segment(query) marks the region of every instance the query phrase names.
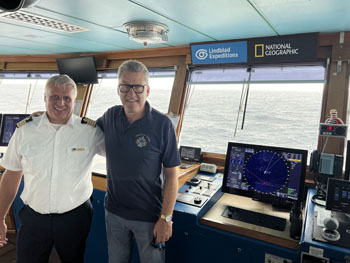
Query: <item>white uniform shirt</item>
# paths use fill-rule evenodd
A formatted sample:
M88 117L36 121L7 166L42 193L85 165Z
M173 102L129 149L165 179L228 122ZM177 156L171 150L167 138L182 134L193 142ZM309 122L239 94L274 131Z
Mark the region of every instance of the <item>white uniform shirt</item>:
M92 159L96 153L105 156L104 135L100 128L81 123L81 118L73 114L66 125L62 125L57 131L49 121L45 113L39 117L32 117L33 120L26 123L22 126L17 128L11 139L7 150L1 164L6 169L14 171L23 171L24 179L24 187L21 197L24 203L28 205L36 211L43 214L52 213L63 213L71 210L77 207L89 199L92 194L93 188L91 177Z

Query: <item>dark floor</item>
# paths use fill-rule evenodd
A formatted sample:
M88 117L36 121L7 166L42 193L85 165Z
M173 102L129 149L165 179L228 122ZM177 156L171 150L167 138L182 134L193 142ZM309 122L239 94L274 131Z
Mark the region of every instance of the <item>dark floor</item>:
M1 248L0 249L0 262L3 263L15 263L16 261L16 234L14 233L8 233L7 236L9 240L8 244L5 247ZM56 251L53 250L50 257L49 263L59 263L61 262L56 252Z

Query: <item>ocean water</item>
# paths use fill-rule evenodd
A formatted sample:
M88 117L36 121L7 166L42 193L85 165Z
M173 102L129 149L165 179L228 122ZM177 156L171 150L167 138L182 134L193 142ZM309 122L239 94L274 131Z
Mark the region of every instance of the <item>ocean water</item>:
M243 118L243 107L239 110L242 90L242 85L220 86L195 86L189 104L186 109L180 141L181 145L189 145L200 147L205 151L221 153L226 153L228 142L236 142L305 149L310 152L317 148L318 134L323 86L322 84L297 84L293 85L277 84L256 84L250 86L243 130L241 129Z
M242 85L192 85L188 103L185 112L179 144L189 146L200 147L204 151L220 153L226 153L228 141L305 149L310 152L317 148L318 132L323 88L323 84L255 84L250 86L244 126L242 130L243 108L239 109L242 91ZM34 83L22 82L18 83L4 82L0 84L0 113L29 113L45 109L44 102L44 79ZM95 85L87 115L93 119L97 119L110 107L120 103L116 87L116 80L102 80L101 85ZM148 100L152 106L163 113L167 113L170 99L173 79L168 77L161 79L151 79L150 85L151 89Z

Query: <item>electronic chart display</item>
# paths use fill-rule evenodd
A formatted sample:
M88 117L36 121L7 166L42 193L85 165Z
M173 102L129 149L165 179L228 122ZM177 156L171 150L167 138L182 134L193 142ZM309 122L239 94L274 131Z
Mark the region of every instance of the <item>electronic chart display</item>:
M29 114L3 114L0 137L0 146L7 146L16 128L16 124L20 121L29 116Z
M301 200L303 196L307 156L307 151L305 150L275 147L269 146L234 143L228 143L222 191L229 193L247 196L263 201L279 204L287 203L291 201Z

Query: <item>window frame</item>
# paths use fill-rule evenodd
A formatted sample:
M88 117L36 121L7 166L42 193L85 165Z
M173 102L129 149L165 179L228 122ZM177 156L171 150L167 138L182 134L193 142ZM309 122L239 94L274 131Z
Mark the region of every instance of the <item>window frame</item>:
M246 85L255 84L274 84L281 83L279 84L292 83L320 83L325 85L327 81L327 66L324 60L323 61L308 63L296 63L280 64L250 65L252 66L243 65L217 66L219 65L201 66L195 66L190 68L189 70L185 88L186 92L182 114L181 118L180 127L180 135L182 131L182 127L188 105L191 95L191 85L214 84L248 84ZM323 70L323 72L318 79L310 80L267 80L263 81L259 80L245 80L217 81L195 81L191 80L192 75L196 70L200 71L207 70L219 69L224 71L232 69L233 70L237 70L241 69L245 70L250 69L250 71L257 69L272 68L303 67L314 67L316 66ZM322 96L321 105L324 99ZM322 120L322 113L320 117ZM323 94L324 97L324 91Z

